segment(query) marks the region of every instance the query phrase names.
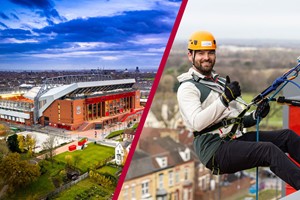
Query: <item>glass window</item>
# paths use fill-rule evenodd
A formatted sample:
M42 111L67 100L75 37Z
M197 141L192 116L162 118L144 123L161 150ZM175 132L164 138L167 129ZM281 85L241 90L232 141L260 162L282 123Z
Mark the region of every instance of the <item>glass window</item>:
M180 179L180 172L181 171L177 170L175 172L175 182L178 183L179 183Z
M187 166L184 170L184 180L188 180L189 178L189 169Z
M169 171L169 186L173 186L174 182L173 177L173 171Z
M160 175L159 173L158 184L159 188L163 188L163 173L161 173Z
M145 195L149 194L149 182L147 181L148 182L143 182L142 185L142 196Z

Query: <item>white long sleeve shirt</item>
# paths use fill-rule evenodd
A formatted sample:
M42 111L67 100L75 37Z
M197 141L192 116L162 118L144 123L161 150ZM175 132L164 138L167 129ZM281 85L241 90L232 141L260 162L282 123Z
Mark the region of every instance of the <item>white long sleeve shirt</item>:
M182 83L178 89L177 96L180 112L187 127L192 131L200 131L214 124L219 122L225 118L236 118L243 109L239 103L235 101L230 101L228 108L224 105L220 98L221 94L215 90L211 90L211 91L205 100L201 103L200 101L201 93L194 83L190 82L184 82L184 81L192 79L192 73L201 78L205 78L205 76L201 74L191 67L188 72L181 75L177 77L178 81ZM222 137L225 137L227 133L229 133L233 125L228 126L230 127L224 128L224 127L217 130L210 132L213 134L218 134ZM212 84L211 85L217 87L215 88L220 88L220 84L212 80ZM212 74L214 79L218 74Z

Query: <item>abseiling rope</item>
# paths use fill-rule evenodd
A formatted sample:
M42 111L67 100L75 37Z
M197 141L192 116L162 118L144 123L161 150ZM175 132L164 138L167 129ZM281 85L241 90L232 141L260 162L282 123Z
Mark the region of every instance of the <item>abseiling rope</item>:
M259 103L262 100L269 94L274 91L275 91L273 95L269 98L267 98L269 103L271 99L275 98L275 97L287 84L291 82L292 83L298 87L300 90L300 85L293 81L298 75L298 73L300 70L300 55L297 59L298 63L298 65L287 72L283 74L284 75L278 78L273 82L271 86L270 86L260 94L254 98L250 104L248 106ZM259 172L258 174L259 167L256 167L256 200L258 200L259 192L258 178ZM259 142L259 124L261 120L260 116L257 117L256 130L256 141ZM293 72L295 72L292 76L288 78L288 76ZM283 83L284 83L278 90L276 89Z

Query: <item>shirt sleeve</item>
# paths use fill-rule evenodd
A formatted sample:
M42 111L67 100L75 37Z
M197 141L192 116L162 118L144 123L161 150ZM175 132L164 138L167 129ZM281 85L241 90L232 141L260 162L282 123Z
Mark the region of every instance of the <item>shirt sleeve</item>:
M177 95L178 102L181 114L186 123L188 123L194 131L200 131L211 125L220 119L223 113L227 108L222 102L218 96L212 98L210 93L206 100L210 104L204 109L200 101L201 92L200 92L193 83L186 82L181 85L178 90Z

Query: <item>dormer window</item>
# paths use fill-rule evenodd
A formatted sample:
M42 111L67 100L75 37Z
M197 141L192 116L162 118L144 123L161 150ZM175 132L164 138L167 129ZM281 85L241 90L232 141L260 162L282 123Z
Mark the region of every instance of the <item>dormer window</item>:
M161 168L167 167L168 163L167 161L167 157L157 157L156 160L158 164Z
M184 161L189 161L191 158L191 152L189 148L187 148L183 151L180 151L179 153L181 157Z

